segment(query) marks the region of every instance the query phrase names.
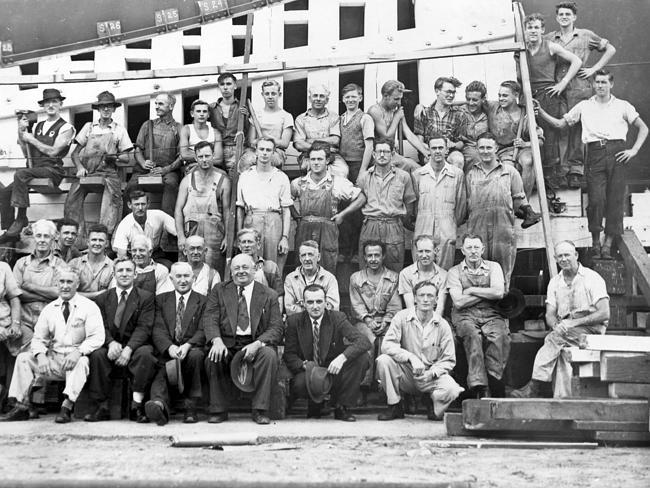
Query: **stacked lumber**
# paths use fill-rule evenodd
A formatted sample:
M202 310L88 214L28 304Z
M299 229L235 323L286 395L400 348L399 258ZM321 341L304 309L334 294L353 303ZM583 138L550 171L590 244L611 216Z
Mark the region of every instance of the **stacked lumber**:
M547 441L650 444L650 434L648 424L650 410L648 400L613 399L541 399L488 398L479 400L465 400L462 405L462 413L446 413L444 421L449 436L494 437L525 439L543 439Z

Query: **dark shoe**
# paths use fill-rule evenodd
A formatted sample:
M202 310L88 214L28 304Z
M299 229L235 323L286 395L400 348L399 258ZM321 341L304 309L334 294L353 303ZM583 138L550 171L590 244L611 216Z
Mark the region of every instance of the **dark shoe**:
M29 409L22 407L15 407L2 419L5 421L22 421L30 419Z
M600 255L600 259L607 260L613 260L613 257L611 253L611 247L609 246L602 246Z
M101 406L92 413L88 414L84 416L84 421L89 422L107 421L110 420L110 412L108 408Z
M568 188L573 189L581 189L582 187L582 175L576 174L570 174L567 176L567 180Z
M509 396L512 398L531 398L540 397L539 383L534 380L531 380L523 387L517 390L512 391Z
M139 423L149 423L149 420L146 415L144 407L142 403L134 403L130 411L129 416L130 420Z
M356 422L356 417L351 413L348 410L345 406L336 406L334 413L334 417L336 420L340 420L348 422Z
M521 225L523 229L529 228L537 223L541 220L541 214L536 213L530 206L527 206L522 209L525 217Z
M216 413L210 414L210 415L208 419L208 423L215 424L224 422L228 420L228 413L226 412L219 412L221 413Z
M270 418L265 414L263 410L254 409L252 410L252 414L251 416L253 421L259 425L266 425L270 424Z
M192 409L187 409L184 414L183 423L191 424L193 423L197 423L199 420L197 412L195 408L190 408Z
M405 414L414 415L417 409L417 399L414 395L408 394L403 395L403 410Z
M405 415L403 407L401 402L396 403L398 404L393 405L389 405L385 411L381 413L377 417L379 421L387 421L397 419L403 419Z
M60 411L59 413L55 418L55 423L63 424L66 423L70 423L72 419L71 416L71 409L64 406L62 406Z
M169 416L167 408L163 402L158 400L151 400L145 403L145 411L146 415L151 421L156 422L157 425L162 426L168 423L169 419Z
M442 419L438 417L436 417L434 409L433 402L430 396L428 395L423 395L422 400L422 401L425 406L427 414L427 419L433 421L437 421Z
M3 236L10 237L16 237L20 236L22 229L27 226L29 222L27 218L17 218L11 225Z
M589 249L588 253L590 258L593 259L600 259L601 257L601 246L600 244L596 245L592 245Z
M487 398L491 396L491 395L490 391L488 387L484 385L480 385L473 388L474 394L475 394L475 398L478 399Z
M323 403L315 403L310 400L308 401L307 418L321 418L322 414L322 409Z

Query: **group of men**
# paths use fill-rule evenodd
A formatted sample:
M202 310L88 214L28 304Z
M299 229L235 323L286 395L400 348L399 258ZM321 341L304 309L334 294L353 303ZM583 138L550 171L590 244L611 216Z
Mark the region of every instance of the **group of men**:
M182 126L173 119L174 96L163 92L155 98L156 119L143 123L135 143L133 176L125 183L121 167L128 163L133 145L125 129L111 118L119 103L109 91L97 95L98 121L86 124L79 133L59 116L64 98L57 89L46 89L40 102L48 118L35 126L27 113L19 118L18 139L30 166L16 171L13 184L1 190L3 241L16 240L27 223L28 183L33 178L48 178L58 185L63 177L63 158L71 147L77 176L102 175L104 187L99 224L86 226L83 212L84 188L78 182L71 187L58 228L44 219L32 225L35 249L14 266L15 284L6 283L22 306L11 308L11 331L0 338L17 365L5 357L9 395L16 403L8 418L16 420L38 415L30 405L47 379L66 379L65 400L56 421L69 422L72 407L85 383L98 406L86 421L108 418L111 374L116 367L132 377L132 419L163 424L169 419L171 378L185 400L185 422L196 422L203 373L210 383L209 422L227 420L230 363L239 353L253 370L252 420L268 424L268 409L279 366L278 346L285 344L282 359L292 374L291 396L310 396L309 416L320 417L322 404L310 390L321 367L332 377L331 393L336 419L355 420L350 410L377 379L386 393L389 407L380 420L403 417L402 394L424 393L429 418L438 418L463 390L450 375L455 365L454 334L464 347L468 362L467 386L475 396L504 395L503 374L509 355L509 326L496 304L508 292L516 255L515 216L525 229L541 219L527 202L535 183L525 110L518 104L522 88L515 80L501 83L498 102L486 101L486 86L477 80L466 86L466 105L453 101L460 82L452 77L439 77L433 85L437 100L429 107L418 107L414 129L410 130L400 103L407 88L396 79L383 83L380 100L363 112L361 87L351 83L341 90L346 111L341 117L327 110L330 94L327 86L309 86L309 109L295 119L280 107L281 87L276 80L262 83L263 109L252 115L234 96L236 77L226 73L217 79L223 96L213 105L198 99L191 105L192 124ZM624 165L637 154L649 131L632 106L610 94L614 79L607 71L584 68L580 75L594 82L595 96L579 102L565 114L550 109L571 83L591 48L605 52L596 66L604 65L614 53L610 44L589 31L574 29L576 4L562 3L556 7L561 28L550 42L542 37L544 19L535 13L524 20L537 110L547 149L551 131L582 123L581 140L585 147L593 253L609 258L614 237L622 233ZM577 330L605 330L607 296L594 276L578 263L574 244L564 242L555 246L562 272L549 286L547 320L552 329L530 384L518 394L538 394L540 381L550 381L563 345L572 341ZM336 268L342 257L354 258L361 268L350 277L351 320L341 313ZM160 175L163 184L161 210L150 209L149 196L137 186L144 175ZM303 175L291 181L282 170L290 143L298 150ZM399 132L424 157L423 166L394 149ZM292 219L296 222L294 245L299 266L285 274ZM234 226L239 254L226 263L227 231ZM413 264L404 268L406 229L414 229ZM466 221L468 233L462 241L463 260L454 266L458 227ZM162 249L166 235L178 236L178 262ZM639 129L633 148L624 149L628 124ZM235 145L246 132L248 147L238 161ZM568 300L566 288L582 287L580 299ZM567 395L566 381L556 381L556 394ZM451 326L444 317L446 301L451 300ZM552 64L558 55L571 65L557 68ZM237 209L233 226L229 209L233 198ZM607 222L602 247L599 240L604 216ZM575 43L583 60L567 50ZM131 212L121 219L123 199ZM88 253L77 250L84 235ZM220 283L227 266L232 280ZM230 185L237 172L236 192Z

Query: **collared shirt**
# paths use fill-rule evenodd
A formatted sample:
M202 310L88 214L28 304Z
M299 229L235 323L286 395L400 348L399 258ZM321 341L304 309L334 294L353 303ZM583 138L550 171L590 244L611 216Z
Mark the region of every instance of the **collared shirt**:
M276 211L280 212L282 207L289 207L293 205L293 201L291 197L290 185L289 180L286 174L276 168L272 168L270 172L258 172L257 167L254 166L249 169L240 175L237 187L237 198L236 205L245 208L247 213L250 210Z
M81 251L75 246L70 246L64 253L58 241L53 241L52 246L52 251L54 255L60 258L68 264L72 260L82 256Z
M478 136L488 131L488 115L482 110L476 115L470 112L467 106L461 106L461 110L465 113L465 119L463 129L462 127L463 136L461 140L467 145L476 146Z
M442 116L435 108L435 103L426 108L420 118L416 117L414 123L414 133L417 135L422 135L425 143L428 143L430 138L433 133L440 133L454 142L461 140L465 137L464 129L467 125L467 117L466 112L455 106L449 106L447 110Z
M117 250L128 251L133 238L139 235L144 235L150 238L152 242L154 251L159 248L163 230L175 236L176 230L174 218L163 211L154 209L152 210L147 210L146 219L144 228L136 221L132 213L128 214L118 225L114 233L112 247Z
M418 318L414 307L397 312L393 318L382 343L381 352L390 356L398 363L405 363L414 355L423 362L428 373L434 378L439 377L450 372L456 363L453 334L447 320L441 319L438 323L431 319L423 325Z
M398 282L398 276L396 272L384 267L383 271L377 284L369 279L367 269L363 269L352 274L349 281L349 293L351 305L351 314L354 319L362 322L367 315L379 322L388 322L402 308L401 301L397 292Z
M592 31L588 29L574 28L570 39L566 42L563 41L561 30L554 31L549 33L544 36L549 41L555 42L580 58L582 62L582 66L586 67L590 53L594 50L604 52L609 42L607 39L602 38ZM557 59L556 77L558 80L563 78L570 67L570 63L566 62L563 58L559 57Z
M215 270L205 263L203 263L202 267L197 276L195 277L191 287L193 291L207 296L210 290L216 286L221 280L220 274ZM173 291L174 286L169 275L162 286L161 284L161 290L157 294ZM212 276L212 280L210 280L211 274Z
M179 148L180 134L182 126L170 115L163 118L156 118L153 122L153 158L149 153L149 121L144 122L140 129L136 140L136 144L142 151L145 159L155 162L156 166L163 167L168 165L175 161L179 154ZM134 168L139 172L146 172L137 165Z
M98 122L89 122L85 124L75 138L75 141L82 146L86 146L90 135L97 135L112 134L113 136L109 145L107 153L114 154L120 151L124 151L134 146L125 128L112 119L108 126L103 126ZM93 151L93 148L86 147L85 151Z
M27 256L20 258L16 263L13 270L18 286L22 287L23 282L30 282L40 286L46 286L50 287L55 286L58 276L58 268L65 262L59 257L51 253L43 258L38 258L34 253Z
M157 262L151 261L152 262L143 268L136 267L135 271L136 275L144 274L153 271L156 283L156 287L155 294L158 295L167 291L172 291L165 288L169 273L168 269L163 265ZM110 288L117 287L116 279L114 277L111 283Z
M46 353L50 350L59 354L68 354L76 349L83 355L87 355L103 345L105 338L104 325L100 309L93 301L76 293L69 301L69 316L66 323L63 316L63 301L60 297L45 306L36 323L31 344L32 354Z
M325 289L326 295L326 305L329 310L339 310L340 301L338 283L333 274L321 267L318 270L313 279L307 280L301 266L286 276L284 284L285 308L288 315L304 311L303 300L303 292L307 285L313 283L321 285Z
M114 270L113 261L105 255L102 265L95 271L89 262L89 256L86 255L73 259L69 263L70 267L76 270L79 274L79 292L95 292L108 289L113 277Z
M234 145L237 132L238 122L240 114L239 109L240 107L239 100L235 98L233 102L230 106L229 114L225 118L221 104L223 97L220 97L216 103L210 105L210 122L213 128L219 131L224 145ZM244 120L244 135L247 131L249 123L247 117Z
M507 110L500 106L498 101L488 101L488 116L490 130L495 136L500 148L512 146L514 141L517 137L519 123L523 124L522 129L521 138L525 140L529 139L528 125L526 122L525 110L519 106L520 116L525 118L521 122L519 118L516 122ZM543 131L538 126L537 131L538 137L543 137Z
M380 217L387 218L404 216L407 212L406 205L416 201L416 197L411 179L408 173L396 167L391 167L386 176L381 176L377 174L375 166L358 177L357 185L364 193L367 200L361 211L365 217Z
M525 199L525 195L522 178L516 168L498 161L496 166L487 171L482 163L474 165L469 171L466 176L468 200L468 207L470 215L473 209L477 208L477 200L480 198L479 193L486 181L501 178L507 179L502 186L503 191L507 191L510 195L511 199L505 199L507 207L512 210L513 208L512 199ZM498 199L497 194L493 198Z
M500 283L503 286L505 282L503 271L499 263L492 261L482 260L477 268L470 267L464 259L460 264L454 266L447 272L446 287L451 293L452 288L460 295L465 288L462 283L460 275L462 271L475 276L489 276L490 287L494 286Z
M243 287L243 291L242 293L246 300L247 309L248 313L249 321L247 327L243 330L237 327L236 335L252 335L250 320L250 311L253 289L255 281L254 280L247 285ZM237 285L237 294L239 298L240 288L241 286Z
M307 139L314 139L316 140L333 136L341 136L339 121L339 116L330 112L326 108L321 114L315 115L310 107L305 113L299 115L295 121L295 131L293 141L304 141Z
M570 284L566 282L563 270L549 281L547 292L546 303L555 308L559 319L572 318L579 318L596 311L596 305L600 300L609 298L604 279L596 272L579 264L577 272ZM607 325L608 321L603 324Z
M121 299L122 293L122 292L126 292L125 299L128 299L131 293L134 288L134 286L133 285L128 288L124 289L120 288L122 287L117 286L114 288L116 296L117 296L118 304Z
M256 112L256 115L263 135L273 137L276 141L280 141L283 133L285 129L294 127L294 120L292 115L288 112L282 109L275 111L267 111L265 108Z
M437 177L430 163L412 172L414 191L418 198L418 216L416 220L416 226L415 235L424 234L432 234L434 227L426 228L424 227L431 224L431 216L441 218L452 215L456 223L462 223L465 219L467 208L467 191L465 183L465 176L462 170L446 162Z
M598 103L595 95L587 100L581 101L563 117L569 125L573 125L580 121L582 125L582 143L588 143L604 139L609 140L626 140L628 128L628 124L632 124L639 116L638 112L629 102L619 99L612 95L607 103Z
M339 176L333 176L328 169L324 178L317 182L312 177L312 171L308 172L306 176L296 178L290 183L291 195L294 200L294 205L299 212L300 210L300 197L306 189L312 190L325 189L330 189L336 205L339 201L350 201L355 199L361 193L361 189L357 187L350 181L346 178Z
M183 297L184 306L186 308L189 297L191 290L185 293L180 293L177 291L175 291L176 305L175 309L178 309L179 301L180 303L180 298Z
M322 320L323 316L321 315L322 316L316 319L310 317L310 321L312 326L312 333L314 333L314 330L316 327L317 326L320 332L321 323L322 325Z
M433 274L426 277L421 273L417 262L416 262L402 270L399 274L399 285L398 290L400 295L404 295L408 293L413 293L414 286L422 281L427 281L433 284L436 288L438 292L438 300L447 293L445 286L448 272L433 262Z

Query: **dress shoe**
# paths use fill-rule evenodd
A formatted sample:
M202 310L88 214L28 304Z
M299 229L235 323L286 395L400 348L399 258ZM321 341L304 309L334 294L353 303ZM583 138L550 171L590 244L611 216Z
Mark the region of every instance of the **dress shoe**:
M195 408L186 409L186 410L184 414L183 423L185 423L189 424L196 423L199 421L198 414Z
M266 425L270 424L270 418L265 414L263 410L254 409L253 408L251 417L254 422L260 425Z
M5 421L19 421L28 420L30 417L28 409L23 407L17 407L17 406L7 413L7 415L2 419Z
M17 218L11 225L3 235L3 237L10 238L14 238L20 236L21 230L29 224L28 218L24 217L22 218Z
M307 418L321 418L322 414L322 403L315 403L310 400L308 402L307 414Z
M211 413L208 419L208 423L215 424L224 422L228 420L228 412L221 412L217 413Z
M344 406L340 406L340 405L335 408L334 417L336 420L340 420L348 422L356 422L356 417Z
M63 424L66 423L70 423L72 419L71 414L72 412L70 408L63 406L62 406L59 413L55 418L55 423Z
M141 402L136 404L134 404L130 411L129 416L130 420L139 423L149 423L149 420L146 415L144 407Z
M158 400L151 400L145 403L145 412L147 417L152 421L156 422L157 425L162 426L168 423L169 419L169 416L167 408L163 402Z
M94 422L105 421L110 420L110 412L108 408L100 406L92 413L88 414L84 416L84 421L89 422Z
M384 412L379 414L377 418L381 421L387 421L397 419L403 419L405 416L403 406L401 402L397 402L399 403L392 405L388 405L387 409Z

